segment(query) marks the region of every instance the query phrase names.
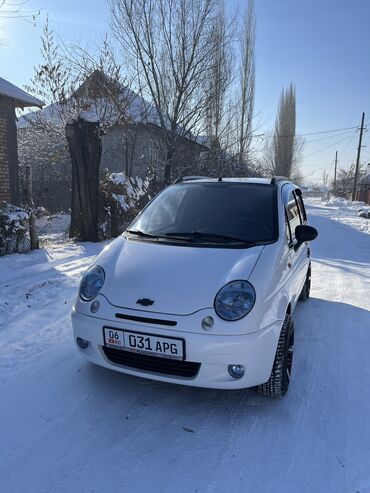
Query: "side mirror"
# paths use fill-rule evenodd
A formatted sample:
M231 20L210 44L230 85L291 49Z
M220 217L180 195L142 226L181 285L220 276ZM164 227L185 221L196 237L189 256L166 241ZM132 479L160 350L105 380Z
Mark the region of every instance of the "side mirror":
M298 225L295 230L295 236L297 240L297 245L296 243L295 249L298 249L300 245L301 245L305 242L314 240L318 236L318 232L314 227L307 225Z

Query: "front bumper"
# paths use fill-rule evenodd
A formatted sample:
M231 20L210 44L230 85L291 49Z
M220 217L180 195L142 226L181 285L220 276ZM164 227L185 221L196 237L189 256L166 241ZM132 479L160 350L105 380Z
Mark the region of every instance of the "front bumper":
M165 382L175 383L199 387L225 389L237 389L251 387L267 382L270 376L281 328L282 322L278 321L256 332L240 335L224 335L212 334L212 330L202 333L188 332L174 328L154 326L136 322L104 319L80 313L73 309L72 316L73 335L76 343L77 336L90 342L85 350L78 348L80 352L90 361L98 365L114 370L133 375ZM103 350L104 343L103 328L108 326L120 329L181 338L185 340L186 354L186 361L200 363L200 367L196 376L191 378L159 373L120 365L109 360ZM244 365L245 371L244 376L239 379L232 378L227 371L230 364Z

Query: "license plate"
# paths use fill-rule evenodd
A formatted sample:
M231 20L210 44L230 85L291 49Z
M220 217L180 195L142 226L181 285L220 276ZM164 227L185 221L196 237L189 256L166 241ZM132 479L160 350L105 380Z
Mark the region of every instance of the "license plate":
M105 327L104 332L105 345L114 348L138 353L147 354L174 359L183 360L184 358L184 343L183 339L165 337L149 334L116 329Z

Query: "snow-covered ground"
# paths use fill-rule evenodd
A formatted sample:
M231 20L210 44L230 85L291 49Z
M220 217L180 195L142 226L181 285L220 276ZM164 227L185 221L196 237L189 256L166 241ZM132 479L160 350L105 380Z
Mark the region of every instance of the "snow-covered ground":
M288 395L280 401L266 399L252 391L220 391L178 386L131 377L91 365L82 360L72 344L69 314L80 275L104 245L100 244L48 243L46 249L24 255L16 255L0 258L0 492L11 493L196 492L369 493L370 487L370 237L357 226L367 221L328 205L316 204L309 207L310 222L319 229L320 237L311 245L314 254L312 298L299 305L294 315L296 330L296 345L292 384Z
M41 246L43 246L50 243L64 241L68 238L68 233L71 219L70 214L62 213L57 214L40 216L36 220L36 225L37 233L39 237Z
M314 205L321 210L321 213L343 224L350 226L363 232L370 234L370 216L367 218L359 217L359 211L363 211L370 212L370 207L365 205L363 202L352 202L339 197L334 197L326 201L322 201L319 199L306 199L306 203Z

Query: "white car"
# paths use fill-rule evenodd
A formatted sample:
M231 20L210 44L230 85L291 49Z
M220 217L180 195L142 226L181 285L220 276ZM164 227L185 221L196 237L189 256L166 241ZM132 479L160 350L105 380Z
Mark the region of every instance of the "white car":
M218 389L237 389L257 386L260 393L273 397L281 397L287 392L292 368L294 334L292 315L298 299L305 300L309 296L311 271L309 241L317 237L317 231L308 225L301 192L297 186L283 178L263 179L225 178L219 179L190 177L180 179L157 195L136 218L125 232L106 247L83 277L72 313L74 339L81 354L93 363L121 372L166 382Z

